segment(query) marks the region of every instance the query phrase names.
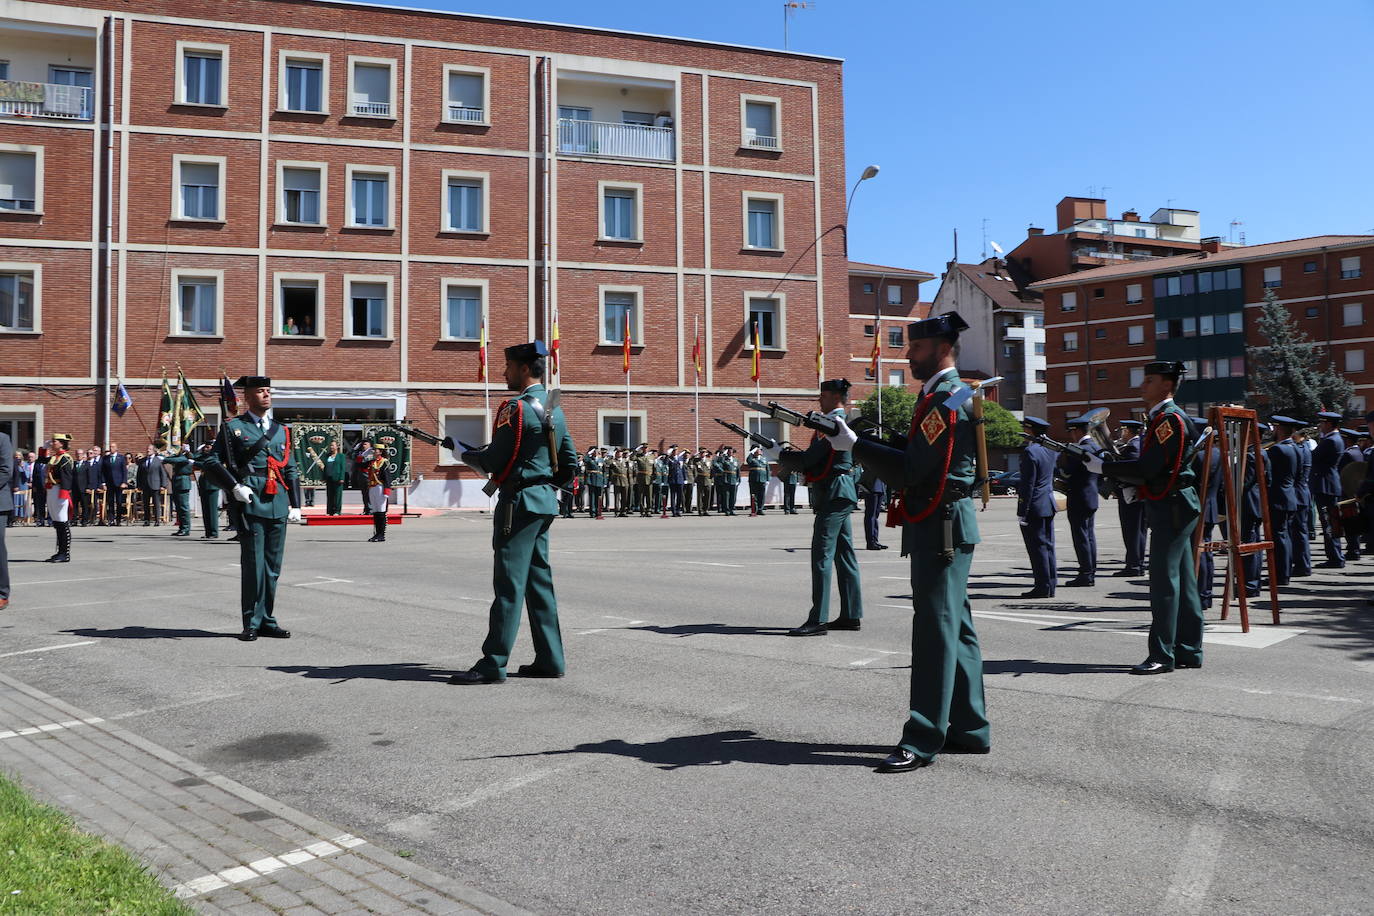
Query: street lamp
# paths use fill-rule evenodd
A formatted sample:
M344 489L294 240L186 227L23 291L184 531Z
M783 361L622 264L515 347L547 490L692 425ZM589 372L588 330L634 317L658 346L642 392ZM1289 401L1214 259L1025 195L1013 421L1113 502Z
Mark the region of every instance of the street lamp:
M880 168L877 164L869 164L863 171L853 186L846 205L846 222L847 224L848 213L854 197L859 185L865 181L875 177L879 174ZM846 248L847 246L847 230L846 232Z

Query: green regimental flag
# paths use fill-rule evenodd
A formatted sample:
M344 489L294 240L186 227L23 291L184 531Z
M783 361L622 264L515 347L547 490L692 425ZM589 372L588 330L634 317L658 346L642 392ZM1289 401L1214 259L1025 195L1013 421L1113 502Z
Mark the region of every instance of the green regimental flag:
M205 422L205 414L198 405L192 388L179 368L179 386L180 396L178 404L179 408L180 433L181 441L188 441L190 433L198 426Z
M161 439L166 442L170 442L172 437L174 400L165 369L163 373L161 398L158 417L157 438Z
M410 441L408 436L398 433L391 425L383 424L363 424L361 431L363 438L373 443L374 447L383 451L388 459L388 469L393 487L401 487L410 485L411 466Z
M331 443L337 441L342 445L342 423L321 423L297 422L292 424L292 441L302 485L306 487L323 487L326 483L324 476L324 460L328 454Z

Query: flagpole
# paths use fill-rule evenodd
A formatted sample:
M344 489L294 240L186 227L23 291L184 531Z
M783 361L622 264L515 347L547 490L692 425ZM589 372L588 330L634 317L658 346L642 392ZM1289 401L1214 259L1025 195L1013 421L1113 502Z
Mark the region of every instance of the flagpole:
M695 429L695 450L698 454L700 450L700 402L699 397L700 379L699 362L700 358L699 349L700 344L699 335L699 316L694 316L694 407Z

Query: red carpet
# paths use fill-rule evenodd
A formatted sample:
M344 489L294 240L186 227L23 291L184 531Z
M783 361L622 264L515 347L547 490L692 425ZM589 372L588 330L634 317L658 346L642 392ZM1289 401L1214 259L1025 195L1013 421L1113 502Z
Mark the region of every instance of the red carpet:
M372 515L366 515L355 512L336 516L308 514L303 516L305 523L311 526L338 525L362 525L371 526L374 521ZM399 514L387 514L388 526L402 524L403 517Z

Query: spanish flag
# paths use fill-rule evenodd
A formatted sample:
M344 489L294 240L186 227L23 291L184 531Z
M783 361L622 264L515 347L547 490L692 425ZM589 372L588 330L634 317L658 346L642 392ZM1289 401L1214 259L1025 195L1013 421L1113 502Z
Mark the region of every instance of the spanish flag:
M823 372L823 356L824 352L823 343L823 334L822 330L818 328L816 354L816 367L818 379L822 378Z
M487 378L487 331L484 320L480 328L479 337L478 360L479 363L477 381L482 382L486 382Z
M560 339L558 320L555 313L552 322L552 330L550 352L553 374L559 373L559 361Z
M752 381L758 382L761 377L760 354L759 328L757 319L753 324L752 333L753 352L752 359L752 373L750 377Z
M880 344L880 333L879 329L875 327L874 342L871 354L871 372L876 384L880 386L881 382L879 376L880 355L881 351Z
M628 313L625 320L623 346L623 373L628 375L630 371L631 361L631 327Z
M702 372L701 353L701 344L700 329L696 328L692 356L697 380L700 379Z

